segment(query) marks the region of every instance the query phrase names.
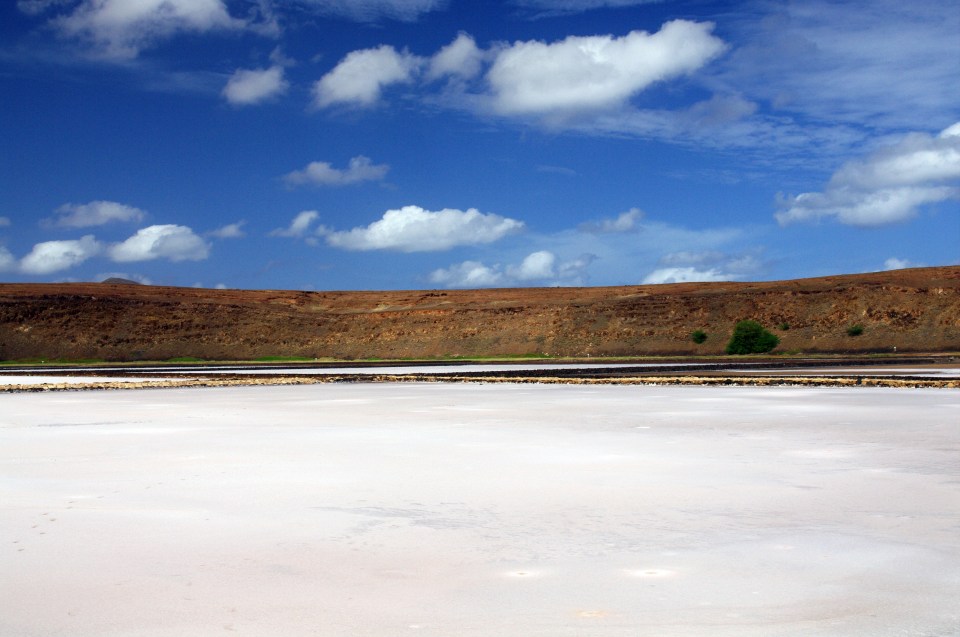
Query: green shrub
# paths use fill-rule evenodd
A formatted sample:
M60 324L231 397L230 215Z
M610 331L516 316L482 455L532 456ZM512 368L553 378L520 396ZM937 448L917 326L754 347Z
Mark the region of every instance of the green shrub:
M697 344L701 344L707 340L707 333L699 329L692 332L691 337L692 341Z
M864 327L858 323L847 328L846 332L848 336L855 337L861 335L864 331Z
M790 325L786 322L782 322L778 325L778 329L782 331L786 331L790 329Z
M771 352L779 343L780 339L764 328L757 321L745 320L737 323L732 336L726 347L726 353L733 355Z

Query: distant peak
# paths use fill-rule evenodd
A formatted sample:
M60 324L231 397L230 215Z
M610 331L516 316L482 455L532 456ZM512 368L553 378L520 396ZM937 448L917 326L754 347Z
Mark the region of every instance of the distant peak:
M141 283L133 280L117 277L111 277L102 281L101 283L106 284L114 284L137 285L141 285Z

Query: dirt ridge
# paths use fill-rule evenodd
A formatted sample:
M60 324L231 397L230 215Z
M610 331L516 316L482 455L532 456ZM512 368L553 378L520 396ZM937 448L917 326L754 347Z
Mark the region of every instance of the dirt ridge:
M713 355L721 353L736 320L757 319L781 338L780 351L868 353L960 351L960 265L771 282L733 282L578 288L325 292L202 289L101 283L0 284L0 360L40 359L162 360L177 357L242 360L271 356L350 359L544 355L567 356ZM709 334L705 344L693 344L689 334L699 328ZM846 329L857 323L865 328L861 336L849 336Z

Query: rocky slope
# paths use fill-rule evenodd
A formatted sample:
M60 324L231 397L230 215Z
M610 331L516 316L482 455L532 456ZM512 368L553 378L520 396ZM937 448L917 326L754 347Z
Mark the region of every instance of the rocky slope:
M699 283L644 286L437 291L324 292L216 290L116 284L0 284L0 359L56 359L157 360L187 356L209 359L252 359L269 356L298 356L348 359L545 354L556 356L712 355L721 353L737 319L755 318L782 338L779 351L834 352L960 352L960 265L787 281L751 283ZM710 335L704 344L693 344L689 334L698 328ZM849 337L847 327L862 324L864 334Z

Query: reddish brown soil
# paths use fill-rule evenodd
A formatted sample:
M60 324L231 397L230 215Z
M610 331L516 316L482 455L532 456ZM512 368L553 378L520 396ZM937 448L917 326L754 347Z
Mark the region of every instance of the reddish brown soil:
M449 291L320 292L219 290L96 283L86 284L0 284L0 359L50 359L161 360L176 357L243 360L269 356L297 356L346 359L543 354L565 356L720 355L737 320L756 319L782 338L778 351L826 352L960 352L960 265L788 281L749 283L700 283L619 287L508 289ZM689 334L700 328L710 335L704 344L694 345ZM847 327L862 324L863 335L848 336Z

